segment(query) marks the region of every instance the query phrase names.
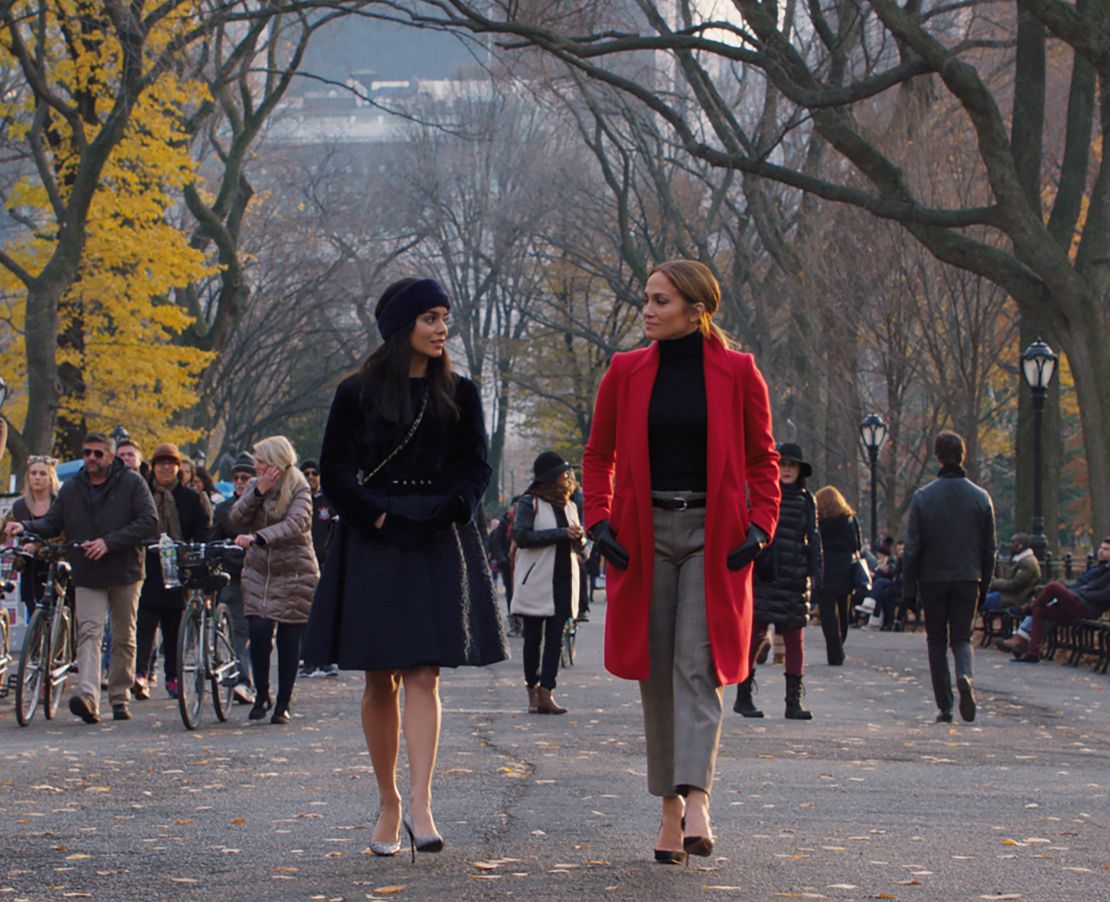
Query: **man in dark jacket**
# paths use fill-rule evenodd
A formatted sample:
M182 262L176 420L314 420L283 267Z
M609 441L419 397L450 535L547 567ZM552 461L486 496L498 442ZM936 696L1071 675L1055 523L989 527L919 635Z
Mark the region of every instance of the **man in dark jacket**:
M1031 605L1032 624L1026 653L1014 660L1023 663L1039 663L1045 620L1063 624L1071 624L1083 619L1097 619L1110 609L1110 536L1103 538L1098 550L1098 563L1082 574L1068 587L1058 582L1049 582Z
M937 722L952 722L953 695L946 646L951 646L955 662L960 713L965 722L974 720L976 709L972 686L972 651L970 639L976 608L989 587L994 565L996 544L993 503L987 492L967 479L963 466L965 443L960 435L946 430L935 437L934 454L941 465L937 479L914 493L910 507L903 562L903 593L907 606L920 594L925 615L929 662L934 694L939 711Z
M1040 565L1031 547L1031 537L1026 533L1013 534L1010 543L1011 558L1008 575L993 578L987 593L983 609L987 611L1025 605L1036 593L1036 588L1042 578Z
M75 476L67 480L45 516L20 523L9 523L4 533L15 536L25 531L48 536L64 533L68 541L80 543L83 553L72 556L78 627L77 661L79 669L78 692L69 701L70 710L87 723L98 722L101 668L100 651L106 617L111 616L112 630L108 691L114 719L129 720L128 695L134 679L136 648L136 618L139 594L144 576L144 543L154 539L158 518L151 492L141 477L115 458L114 441L100 432L86 435L82 451L84 466Z
M321 489L321 475L318 461L312 458L306 458L301 462L300 466L312 493L313 508L311 530L313 548L319 568L323 570L334 526L338 518L338 514ZM304 634L302 634L302 665L300 676L304 677L323 676L337 678L339 674L338 665L333 662L320 668L304 659Z
M231 583L221 591L220 602L227 605L232 615L234 639L239 671L239 681L233 690L238 704L253 704L255 696L251 681L248 651L249 629L244 610L240 580L243 566L242 555L229 555L224 558L224 570L231 576ZM256 476L253 455L243 451L236 459L232 467L231 478L233 485L233 495L216 506L213 513L212 541L232 541L237 537L250 531L232 526L229 520L229 513L251 479Z

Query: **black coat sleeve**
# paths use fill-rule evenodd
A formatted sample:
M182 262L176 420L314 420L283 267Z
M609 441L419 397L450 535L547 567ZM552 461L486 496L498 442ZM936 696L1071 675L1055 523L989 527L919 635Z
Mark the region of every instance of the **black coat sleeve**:
M466 522L472 517L482 501L489 483L492 471L488 461L488 444L481 401L476 384L468 379L460 378L457 385L455 399L460 411L460 418L453 431L452 442L452 455L454 459L452 474L452 494L460 498L465 506L465 512L460 506L454 519L458 522Z
M332 404L326 426L320 456L322 489L347 524L368 531L373 529L374 522L385 509L382 500L359 482L358 475L364 463L360 458L359 430L362 424L362 416L356 380L347 380L339 386Z
M535 504L532 494L525 493L519 500L517 504L513 527L513 539L518 547L525 548L542 547L555 544L569 539L568 528L560 527L543 530L534 530L535 510Z

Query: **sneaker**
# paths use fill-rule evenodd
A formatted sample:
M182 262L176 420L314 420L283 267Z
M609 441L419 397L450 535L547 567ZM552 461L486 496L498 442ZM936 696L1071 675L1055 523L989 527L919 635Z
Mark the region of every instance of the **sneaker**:
M237 704L245 705L254 703L255 698L255 694L249 684L243 683L238 683L233 689L233 696Z
M339 669L337 664L330 664L319 673L326 678L337 678L339 675Z
M167 679L165 688L167 693L170 698L174 699L178 699L178 684L176 679Z
M112 705L113 716L113 720L130 720L132 717L128 705L124 703L117 703Z
M73 695L69 701L69 710L76 716L80 718L87 724L94 724L99 722L99 717L94 705L93 700L83 695Z
M975 720L976 712L976 704L972 687L972 681L970 677L966 676L962 676L957 679L957 686L959 697L959 703L958 707L961 718L966 722L971 722Z

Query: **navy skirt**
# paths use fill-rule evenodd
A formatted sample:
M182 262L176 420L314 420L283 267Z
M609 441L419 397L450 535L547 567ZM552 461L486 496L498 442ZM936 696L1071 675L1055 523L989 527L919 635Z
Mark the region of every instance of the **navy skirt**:
M473 522L448 528L415 549L402 548L369 536L339 521L332 537L308 621L303 654L306 664L320 666L334 663L344 670L395 670L426 665L448 667L489 665L507 659L509 654L480 533Z

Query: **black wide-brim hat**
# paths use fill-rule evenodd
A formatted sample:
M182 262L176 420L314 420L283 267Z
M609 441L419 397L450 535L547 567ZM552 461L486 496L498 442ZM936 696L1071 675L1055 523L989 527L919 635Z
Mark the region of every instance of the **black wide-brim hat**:
M554 451L545 451L536 458L533 465L534 483L551 483L567 470L572 470L573 466Z
M785 461L791 461L800 465L800 474L802 478L807 478L811 476L813 472L812 466L804 460L804 456L799 445L792 442L779 444L778 449L780 457L780 462Z

